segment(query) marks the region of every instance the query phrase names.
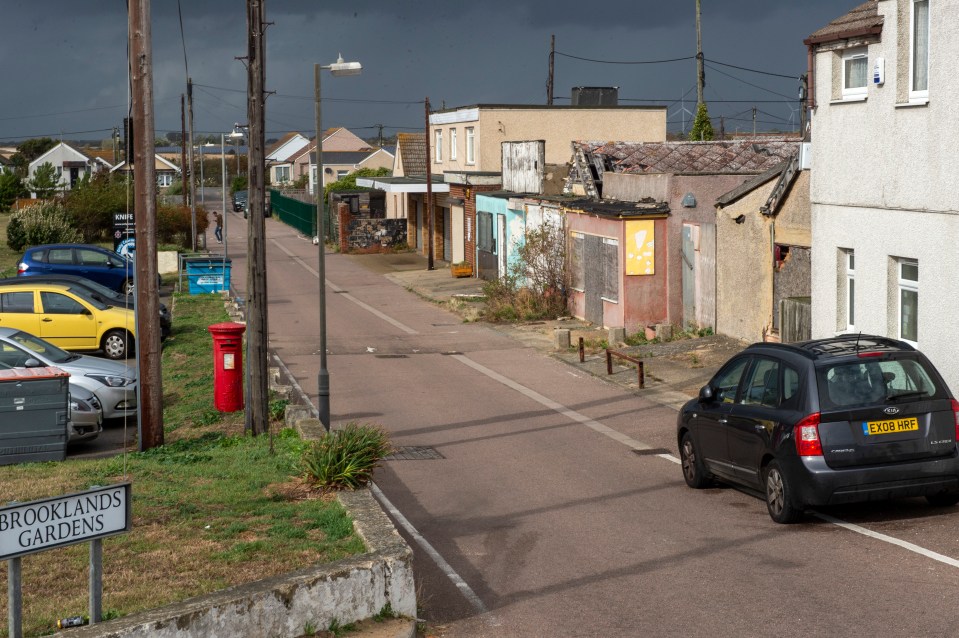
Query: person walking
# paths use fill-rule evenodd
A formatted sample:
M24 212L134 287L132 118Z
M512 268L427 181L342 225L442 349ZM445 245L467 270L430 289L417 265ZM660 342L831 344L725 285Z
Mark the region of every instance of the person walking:
M214 232L216 239L218 243L222 243L222 230L223 218L221 213L217 211L214 211L215 219L215 228Z

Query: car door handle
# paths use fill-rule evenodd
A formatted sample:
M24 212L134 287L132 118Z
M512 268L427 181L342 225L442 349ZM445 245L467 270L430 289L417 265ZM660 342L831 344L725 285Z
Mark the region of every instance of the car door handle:
M42 321L45 322L50 322L53 320L49 318L43 318Z
M758 424L756 425L754 425L755 430L760 431L764 431L766 430L765 426Z

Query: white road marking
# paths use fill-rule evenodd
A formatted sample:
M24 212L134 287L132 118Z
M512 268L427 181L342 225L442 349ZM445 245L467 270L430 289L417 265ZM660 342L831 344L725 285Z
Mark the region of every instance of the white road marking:
M959 567L959 560L949 557L927 549L912 543L853 524L841 520L819 512L812 512L813 515L825 521L843 528L849 531L900 547L907 550L953 567Z
M388 499L375 483L371 483L371 490L383 506L433 560L440 569L460 591L478 613L483 614L488 613L488 609L479 597L439 553L416 529L406 518ZM491 624L496 624L494 619L490 619Z

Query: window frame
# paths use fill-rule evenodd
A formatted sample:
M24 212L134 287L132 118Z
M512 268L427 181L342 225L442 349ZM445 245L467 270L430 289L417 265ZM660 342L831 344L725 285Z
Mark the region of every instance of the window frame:
M928 102L929 68L929 57L931 52L930 39L930 27L929 0L910 0L909 33L908 95L909 103L922 104ZM926 6L925 43L925 72L926 88L918 90L914 88L916 79L915 71L917 59L916 36L916 6L916 5L923 2Z
M471 165L475 164L475 131L474 127L465 127L466 135L466 164Z
M453 161L457 160L457 128L449 128L449 160Z
M841 57L841 94L843 100L861 100L866 99L869 82L869 66L868 47L857 47L844 50ZM847 73L847 65L854 60L859 60L861 59L865 61L865 72L862 86L848 87L849 77Z
M897 260L897 287L898 291L897 300L897 326L898 338L916 347L918 346L918 321L919 287L918 259L901 258ZM904 295L910 293L915 293L915 305L913 322L915 326L915 338L910 338L904 334L903 307L903 299ZM903 270L905 266L915 266L916 270L916 280L910 279L903 278Z
M442 163L443 159L443 140L442 129L436 129L434 132L434 163Z
M619 276L620 268L619 247L619 238L602 237L603 255L603 292L601 295L601 300L611 303L619 303ZM615 264L610 264L610 255L615 255Z

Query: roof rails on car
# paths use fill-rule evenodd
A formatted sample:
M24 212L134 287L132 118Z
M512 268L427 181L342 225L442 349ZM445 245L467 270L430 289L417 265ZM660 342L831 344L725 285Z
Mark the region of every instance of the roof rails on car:
M857 333L841 335L834 337L803 342L796 345L813 353L818 356L839 356L864 352L916 351L913 346L905 342L891 338L882 336Z

